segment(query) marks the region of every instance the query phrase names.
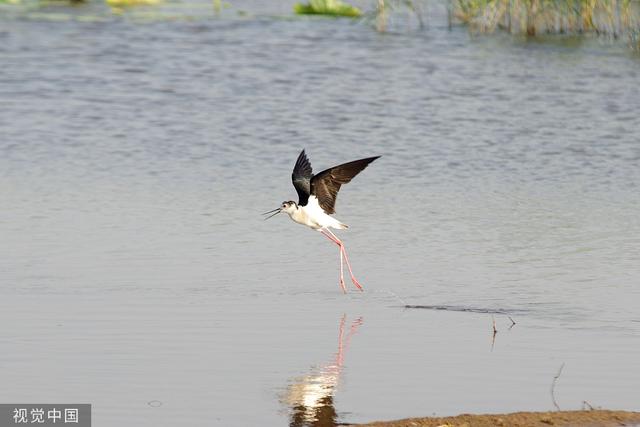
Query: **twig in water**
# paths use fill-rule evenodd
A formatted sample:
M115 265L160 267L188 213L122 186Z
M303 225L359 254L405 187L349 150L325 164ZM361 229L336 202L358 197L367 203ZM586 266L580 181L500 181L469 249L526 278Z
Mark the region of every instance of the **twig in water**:
M512 323L509 328L510 331L512 327L516 325L516 322L510 317L512 316L507 316Z
M498 331L497 331L495 319L493 315L492 316L492 323L493 329L492 340L491 351L493 351L495 343L496 336Z
M389 294L393 296L397 299L404 305L406 306L407 305L405 301L395 293L390 291L387 291Z
M381 290L378 292L383 292L397 299L402 305L405 309L409 307L405 301L395 293L391 291L387 290Z
M561 410L555 399L555 394L554 396L556 382L560 376L564 367L565 363L563 362L559 369L557 374L554 377L551 386L551 393L552 401L557 410L559 411Z

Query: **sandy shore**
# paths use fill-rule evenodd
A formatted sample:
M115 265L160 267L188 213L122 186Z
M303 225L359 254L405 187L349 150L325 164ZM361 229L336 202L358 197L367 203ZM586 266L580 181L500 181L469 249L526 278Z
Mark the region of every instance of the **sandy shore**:
M496 414L478 415L464 414L452 417L435 418L437 417L415 418L384 422L376 422L357 425L361 427L485 427L539 427L557 426L570 427L585 427L633 426L640 425L640 412L636 412L601 410L591 410L587 411L565 411L543 412L521 412L506 414Z

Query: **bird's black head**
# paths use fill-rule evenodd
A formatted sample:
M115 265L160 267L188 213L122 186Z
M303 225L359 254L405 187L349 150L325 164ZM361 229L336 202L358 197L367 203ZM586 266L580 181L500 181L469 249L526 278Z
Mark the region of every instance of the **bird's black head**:
M281 212L285 212L290 214L297 210L298 206L296 202L292 201L283 201L280 208Z
M279 208L263 213L263 215L268 215L265 220L270 218L280 213L284 212L291 215L297 210L298 206L296 202L292 201L283 201Z

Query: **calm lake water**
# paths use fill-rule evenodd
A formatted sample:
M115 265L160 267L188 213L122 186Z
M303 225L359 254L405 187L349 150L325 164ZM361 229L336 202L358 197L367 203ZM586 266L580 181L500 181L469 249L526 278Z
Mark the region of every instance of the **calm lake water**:
M294 426L366 421L438 414L554 409L550 386L562 363L564 368L555 385L555 400L562 409L579 409L583 404L640 411L640 58L623 47L596 40L559 39L536 42L501 36L473 37L463 27L447 31L445 19L433 19L425 32L397 26L392 34L378 35L367 23L320 19L289 19L291 2L257 2L240 6L257 13L237 16L236 11L194 19L112 17L96 6L3 13L0 27L0 402L47 402L92 403L95 426L139 425ZM264 223L260 214L296 197L289 177L297 154L305 147L316 171L356 158L383 155L339 194L336 217L351 227L340 233L365 292L339 292L337 248L326 239L281 215ZM492 318L498 331L492 344Z

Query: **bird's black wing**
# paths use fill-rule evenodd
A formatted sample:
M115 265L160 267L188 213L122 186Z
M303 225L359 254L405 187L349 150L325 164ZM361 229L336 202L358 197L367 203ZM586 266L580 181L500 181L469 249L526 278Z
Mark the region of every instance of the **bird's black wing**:
M381 156L377 156L353 161L330 168L312 177L311 182L311 194L317 197L319 204L327 214L333 214L338 191L342 185L347 183L360 172L367 167L368 164Z
M298 205L303 206L307 204L309 196L311 193L311 182L313 175L311 165L303 149L298 158L294 167L292 175L292 181L298 195L299 199Z

